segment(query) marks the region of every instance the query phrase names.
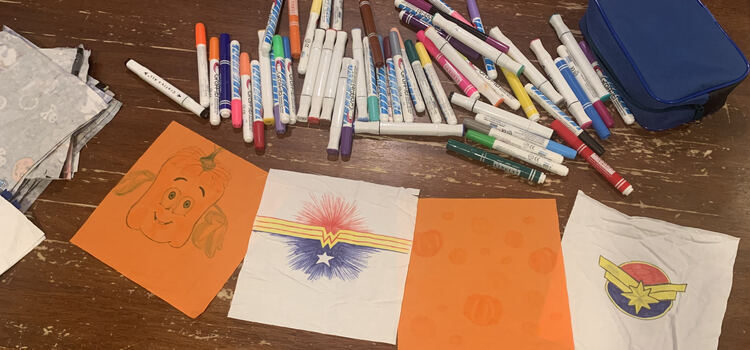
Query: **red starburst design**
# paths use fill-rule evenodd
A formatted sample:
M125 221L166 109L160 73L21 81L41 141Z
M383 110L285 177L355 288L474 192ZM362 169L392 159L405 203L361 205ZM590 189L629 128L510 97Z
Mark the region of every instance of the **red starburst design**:
M302 209L296 218L299 222L310 225L324 227L330 237L323 237L323 244L336 242L339 230L367 231L363 218L360 217L357 208L356 203L350 203L343 198L328 194L324 194L319 198L311 196L310 201L305 202Z

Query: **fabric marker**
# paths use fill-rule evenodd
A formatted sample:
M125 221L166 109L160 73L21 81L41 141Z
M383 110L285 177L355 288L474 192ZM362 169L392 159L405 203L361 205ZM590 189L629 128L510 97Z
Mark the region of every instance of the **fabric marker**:
M288 37L282 37L284 49L284 57L285 71L287 87L287 93L289 104L289 124L296 124L296 116L295 91L293 73L291 45L290 38Z
M371 7L369 0L359 0L359 8L363 24L364 30L370 42L370 47L372 51L374 61L376 67L382 67L384 63L383 53L377 39L377 31Z
M338 31L335 45L333 51L330 65L327 76L330 77L337 77L342 67L342 61L348 39L348 33L345 31ZM332 113L334 105L336 89L338 82L336 79L330 79L326 83L326 87L324 91L322 106L322 111L320 115L320 120L331 120Z
M334 43L336 38L336 31L332 29L328 29L327 28L318 66L318 71L313 91L311 107L308 116L308 122L318 124L327 80L329 79L328 75Z
M363 45L360 28L354 28L351 30L352 44L352 48L353 58L357 63L358 70L357 74L356 95L357 120L365 121L369 121L370 118L368 112L368 96L367 85L369 82L365 73L366 67L363 49Z
M134 60L129 58L125 66L143 80L186 109L203 118L209 118L209 110L201 105L186 94L181 91L168 82L151 71Z
M503 103L507 105L510 109L514 111L518 110L521 106L520 102L509 92L495 81L489 78L484 71L470 62L464 57L463 57L475 72L501 97Z
M252 108L253 116L253 134L254 144L256 151L263 151L265 147L265 124L263 118L262 111L263 107L261 87L261 64L256 60L251 61L252 81L252 88L253 110Z
M564 156L553 151L549 150L542 146L524 140L505 133L497 129L470 118L466 118L462 121L466 130L474 130L478 132L492 137L497 140L534 154L545 158L555 163L562 163ZM575 149L564 147L573 154L568 154L574 159L576 155Z
M195 28L196 49L197 55L198 78L199 84L199 98L200 104L204 107L210 107L209 78L207 57L206 36L206 31L203 23L196 23Z
M560 40L570 52L571 56L578 67L582 69L583 74L592 85L596 96L603 102L607 101L611 94L605 89L601 82L578 45L573 35L570 30L564 22L559 14L555 14L550 17L549 22L555 30Z
M501 42L495 39L490 37L486 34L479 31L471 24L459 20L442 11L436 7L422 0L407 0L409 3L422 10L433 15L433 25L434 23L434 15L439 14L445 19L454 23L467 32L494 47L498 50L504 53L508 52L508 46Z
M597 154L600 155L604 154L605 150L594 138L581 128L564 112L541 92L538 88L531 84L526 84L525 89L533 100L543 107L553 118L559 121L578 137ZM576 157L574 153L572 157Z
M391 29L391 34L395 32L399 45L399 49L402 60L402 69L404 70L409 94L413 103L416 113L421 113L425 111L425 105L423 97L417 82L415 74L411 66L407 60L408 58L404 42L399 30L395 27Z
M476 0L466 0L467 4L469 15L473 24L480 32L485 33L485 30L481 18L479 10L477 5ZM489 78L493 80L497 79L498 75L494 62L491 59L484 57L485 70Z
M271 67L270 56L268 51L263 50L262 46L263 38L265 34L265 30L258 30L257 32L259 40L259 62L260 68L261 84L263 120L266 125L274 125L273 104L273 97L272 84L273 78L271 74Z
M231 94L232 88L231 75L230 40L230 36L223 32L220 36L220 43L219 47L220 53L220 63L219 67L220 77L220 94L219 113L222 118L229 118L231 115Z
M219 63L219 39L216 37L211 37L209 42L210 64L210 80L209 88L210 98L210 112L209 116L210 124L216 126L220 124L221 120L219 113L219 96L220 86Z
M436 7L440 10L448 14L454 18L459 20L464 23L468 25L473 25L459 13L453 9L446 3L442 0L428 0L432 5Z
M379 109L378 86L377 75L369 44L369 40L363 37L362 42L366 77L367 99L367 108L369 121L380 121Z
M457 120L451 104L448 99L426 49L423 43L419 42L415 46L419 58L428 80L431 86L434 91L437 102L445 116L446 123L451 124L457 124Z
M607 127L612 127L614 124L614 120L603 102L597 98L594 94L593 88L583 75L580 69L571 58L569 52L565 46L561 45L556 48L561 58L565 59L576 80L586 94L588 98Z
M439 107L433 94L423 68L421 64L413 42L410 40L406 40L405 45L408 58L421 92L424 98L426 108L432 123L442 123L441 113L440 115Z
M485 125L487 125L502 132L543 147L554 152L562 154L566 152L570 152L571 148L531 132L519 128L496 116L481 114L476 114L475 120Z
M489 33L490 36L508 45L509 49L508 54L511 58L525 67L523 74L530 82L536 86L551 100L556 104L560 104L563 100L563 97L555 89L551 82L539 71L513 43L510 39L503 34L498 27L493 27Z
M536 183L544 183L546 176L544 173L521 164L511 161L489 152L484 151L466 144L453 140L449 140L446 146L447 150L452 151L468 158L480 161L493 167Z
M355 87L358 73L358 63L351 59L347 75L347 80L345 92L345 104L343 116L343 122L342 126L340 148L342 157L346 158L351 157L353 141L353 133L354 113L356 101L355 97L356 93Z
M447 74L459 87L462 91L464 95L468 96L472 99L478 99L480 95L477 89L439 50L432 41L426 37L424 31L420 31L416 34L420 42L421 41L426 50L441 66Z
M332 28L339 31L342 30L343 24L343 0L333 0L332 19Z
M466 133L467 138L488 148L494 149L500 152L551 172L561 176L567 176L569 170L566 166L552 162L549 160L516 147L509 144L497 141L495 138L469 129Z
M593 68L599 77L601 82L611 95L610 99L611 99L616 109L625 123L625 124L630 125L635 122L635 118L627 106L621 95L613 83L601 67L585 41L580 41L579 45L584 54L592 65Z
M277 135L285 134L286 130L286 127L281 118L282 100L281 90L284 85L280 83L285 81L282 76L283 71L276 69L276 58L273 49L270 53L271 71L271 81L274 110L274 124Z
M391 45L389 40L383 40L383 50L386 61L386 64L388 76L389 89L391 100L391 109L393 121L400 123L404 121L401 99L402 95L398 77L397 78L396 68L394 61L391 55Z
M502 103L503 99L493 88L490 84L481 78L481 77L463 57L453 47L448 44L446 40L439 36L434 28L428 28L425 32L425 36L431 40L435 45L455 67L460 72L475 86L482 96L483 96L495 106L498 106Z
M518 100L527 118L533 121L538 121L540 117L539 113L523 86L523 85L518 77L507 70L501 67L501 69L506 79L514 94Z
M584 110L582 105L554 63L552 58L544 47L540 39L536 38L530 42L530 47L538 59L539 62L557 89L564 98L568 110L583 129L588 128L592 122Z
M298 64L298 71L301 75L305 75L307 72L307 67L310 56L310 50L312 49L314 38L316 34L317 23L321 10L322 0L313 0L311 5L309 18L308 19L307 26Z
M246 143L250 143L254 141L252 126L253 110L251 72L249 55L244 51L240 56L240 67L242 99L242 125L243 139Z
M600 139L604 140L610 136L610 132L593 106L582 87L578 83L575 77L569 67L566 60L558 57L554 62L579 101L580 101L586 113L592 121L592 125Z
M305 123L308 119L308 115L315 86L319 69L319 65L318 64L321 53L323 41L327 34L325 30L321 29L316 29L311 47L308 54L308 57L314 64L305 76L301 93L299 107L297 113L297 120Z
M335 85L335 106L331 120L331 123L329 131L329 141L327 147L327 153L330 155L338 155L343 121L344 117L345 98L346 90L348 86L348 79L352 76L349 71L352 66L350 66L351 58L345 57L342 61L342 67L337 74L337 82Z
M400 44L397 36L394 32L390 32L389 39L391 56L395 67L395 72L400 95L399 96L401 103L401 110L404 122L410 123L414 121L415 113L410 95L407 78L404 69L405 66L403 58L401 55Z
M290 120L290 110L288 84L287 77L286 66L284 56L284 46L282 37L279 35L274 35L273 40L273 49L272 54L274 58L274 68L276 80L276 87L279 110L278 114L283 124L289 124Z
M459 106L471 112L491 115L503 120L517 127L531 132L549 139L552 134L552 129L532 121L520 116L480 101L470 99L463 95L452 92L449 96L450 101L454 104Z
M400 19L408 26L415 30L415 32L422 31L431 26L431 16L429 22L425 21L421 18L417 17L414 13L410 12L412 8L405 5L399 15ZM457 39L452 37L443 31L438 29L438 33L450 43L455 48L465 56L472 60L476 60L480 57L479 53L470 48ZM403 0L396 0L397 4L400 2L406 4Z
M301 52L300 36L299 15L299 11L298 0L289 0L288 6L289 26L289 36L291 53L291 57L299 60Z
M261 45L261 47L264 51L269 52L272 50L273 37L276 31L276 27L282 10L283 0L274 0L272 5L266 27L264 36Z
M424 136L441 137L452 136L459 137L463 136L464 128L461 124L454 125L446 124L420 123L403 123L381 122L358 122L354 124L355 134L391 135L408 136Z
M379 106L379 120L384 122L393 121L392 113L393 113L391 104L390 93L391 85L388 79L388 72L387 65L376 68L378 88ZM383 51L381 38L377 36L378 46Z
M242 83L240 73L240 43L236 40L232 40L230 44L231 84L232 91L231 96L231 110L232 124L234 128L242 128L242 112L243 114L242 105Z
M331 29L331 22L332 0L323 0L321 8L320 29L326 30Z
M591 165L615 187L619 191L626 196L633 192L633 187L619 174L584 144L560 122L556 120L551 123L551 126L562 139L572 147L577 150L578 153L585 158L587 162Z
M491 60L499 66L505 68L518 75L523 72L524 66L512 59L501 51L484 41L471 34L453 22L449 21L439 14L435 14L433 18L433 24L479 53L481 55Z

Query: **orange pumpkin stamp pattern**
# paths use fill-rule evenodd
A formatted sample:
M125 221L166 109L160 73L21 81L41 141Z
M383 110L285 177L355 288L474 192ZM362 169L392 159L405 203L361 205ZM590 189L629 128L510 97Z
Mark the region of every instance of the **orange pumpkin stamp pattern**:
M549 349L553 350L574 349L563 266L556 206L552 200L483 199L420 199L412 255L409 266L398 333L399 350L524 349Z
M99 205L71 241L137 283L191 317L197 317L206 307L225 283L244 257L267 174L258 168L178 124L173 121Z

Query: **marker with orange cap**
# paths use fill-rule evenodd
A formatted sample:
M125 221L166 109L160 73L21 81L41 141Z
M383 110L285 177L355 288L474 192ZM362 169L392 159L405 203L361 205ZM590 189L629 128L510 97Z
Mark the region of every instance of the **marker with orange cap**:
M199 85L199 98L200 104L204 107L210 107L209 87L208 76L207 47L206 49L206 31L203 23L197 23L195 27L196 48L197 56L198 75Z
M220 124L221 120L219 113L219 97L220 85L219 62L219 39L216 37L211 37L209 42L210 70L209 69L210 75L209 92L210 98L209 105L210 109L209 120L212 125L216 126Z
M242 86L241 85L242 109L242 124L243 138L246 143L250 143L253 142L252 119L253 118L252 113L253 103L251 89L252 91L251 72L249 54L243 51L240 56L240 71Z
M300 58L301 51L299 17L299 11L298 0L291 0L288 2L289 16L289 36L291 52L291 56L296 59Z

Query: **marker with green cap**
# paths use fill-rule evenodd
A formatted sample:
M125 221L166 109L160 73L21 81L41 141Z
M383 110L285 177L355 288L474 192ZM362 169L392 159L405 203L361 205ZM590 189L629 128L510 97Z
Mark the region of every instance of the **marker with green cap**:
M287 75L284 59L284 51L283 38L279 35L274 35L272 41L273 42L272 47L274 57L275 77L277 86L279 105L279 112L281 123L286 124L290 123L290 115L289 94L286 73Z
M428 113L432 122L438 124L442 121L441 115L435 98L433 94L417 53L414 43L410 40L404 41L406 52L417 81L419 88L422 92Z
M463 123L466 129L473 130L490 136L501 142L503 142L532 153L548 159L556 163L562 163L564 158L563 155L559 154L544 148L544 147L508 134L504 133L499 130L484 124L471 118L464 118Z
M506 154L510 156L524 161L528 163L550 171L561 176L567 176L569 169L565 166L554 162L550 160L511 145L498 141L494 138L488 135L483 134L473 130L469 130L465 133L467 138L480 144L488 148L491 148Z
M468 158L474 159L511 174L516 175L536 183L544 183L546 176L544 173L521 164L508 160L499 156L479 149L455 140L449 140L446 146L447 150L455 152Z

